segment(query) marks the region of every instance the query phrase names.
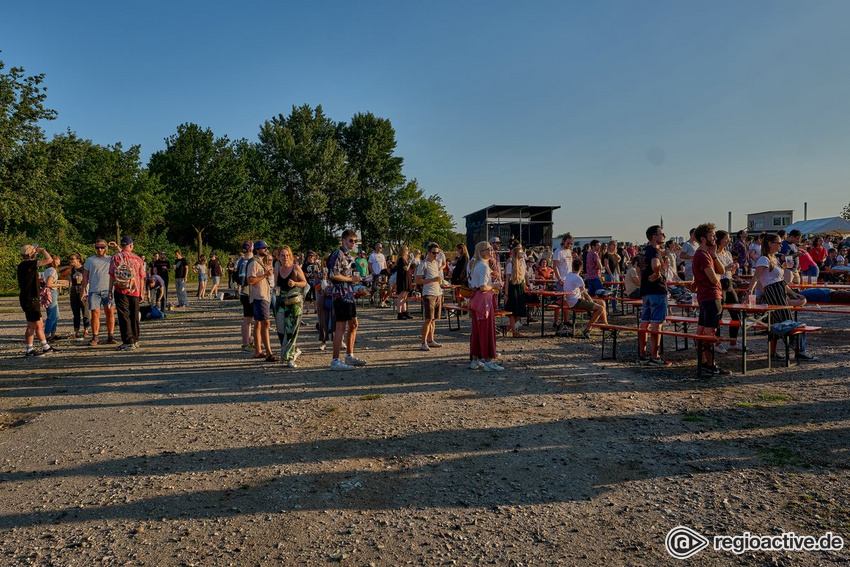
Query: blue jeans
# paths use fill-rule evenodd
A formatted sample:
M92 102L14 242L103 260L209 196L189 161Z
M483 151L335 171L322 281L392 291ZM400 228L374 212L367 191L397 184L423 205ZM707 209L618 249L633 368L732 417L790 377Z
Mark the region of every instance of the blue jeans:
M588 293L592 298L596 298L596 292L604 287L601 279L597 278L591 278L586 280L586 285Z
M44 325L44 332L46 336L48 336L56 332L58 326L59 314L59 309L58 304L53 304L46 309L46 319Z

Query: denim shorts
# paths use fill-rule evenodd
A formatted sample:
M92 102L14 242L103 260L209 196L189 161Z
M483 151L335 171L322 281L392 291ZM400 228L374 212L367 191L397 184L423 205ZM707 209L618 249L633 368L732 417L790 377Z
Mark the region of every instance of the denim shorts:
M103 308L110 308L115 306L114 299L109 299L109 291L102 291L98 292L90 292L88 297L89 307L90 310L99 310Z
M658 323L662 323L666 320L668 304L666 294L658 294L656 295L647 295L643 297L643 304L641 316L641 322Z

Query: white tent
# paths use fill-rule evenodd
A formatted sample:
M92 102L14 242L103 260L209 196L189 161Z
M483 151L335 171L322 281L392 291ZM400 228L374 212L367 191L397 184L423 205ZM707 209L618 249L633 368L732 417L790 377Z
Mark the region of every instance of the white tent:
M797 228L803 235L812 234L842 236L850 234L850 221L840 217L828 217L830 218L815 219L796 222L786 227L786 232Z

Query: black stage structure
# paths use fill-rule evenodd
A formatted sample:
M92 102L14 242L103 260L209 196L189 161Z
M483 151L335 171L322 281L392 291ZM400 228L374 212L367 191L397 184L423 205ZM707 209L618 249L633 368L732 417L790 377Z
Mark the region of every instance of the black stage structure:
M519 240L525 247L544 246L552 246L553 240L553 226L552 213L561 206L498 205L492 205L478 211L465 215L466 223L466 243L471 255L477 242L486 241L495 236L500 238L503 251L507 251L512 238Z

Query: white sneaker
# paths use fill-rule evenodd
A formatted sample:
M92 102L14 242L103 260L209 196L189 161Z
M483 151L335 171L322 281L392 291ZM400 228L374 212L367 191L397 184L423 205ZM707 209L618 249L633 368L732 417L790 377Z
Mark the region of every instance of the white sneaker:
M333 359L331 362L331 367L330 367L332 371L347 371L354 370L354 366L347 364L343 363L341 359Z
M427 352L431 350L428 344L423 342L420 348L422 351L426 351Z
M726 347L722 344L718 343L715 347L715 352L718 353L724 354L728 353L728 351Z
M291 359L287 361L286 366L289 368L297 368L297 364L295 363L294 359Z
M319 349L320 351L324 351L326 348L326 344L325 342L321 342Z
M292 361L295 361L302 353L301 349L300 348L296 348L295 352L293 354Z
M478 360L472 360L470 363L469 368L472 370L477 370L481 368L483 368L484 364L482 361Z
M343 340L341 343L341 349L345 350L346 348L347 350L347 345L345 341Z
M505 369L494 361L484 363L483 368L484 372L495 371L504 371Z
M345 364L353 366L364 366L368 363L366 361L357 357L353 355L346 355Z

